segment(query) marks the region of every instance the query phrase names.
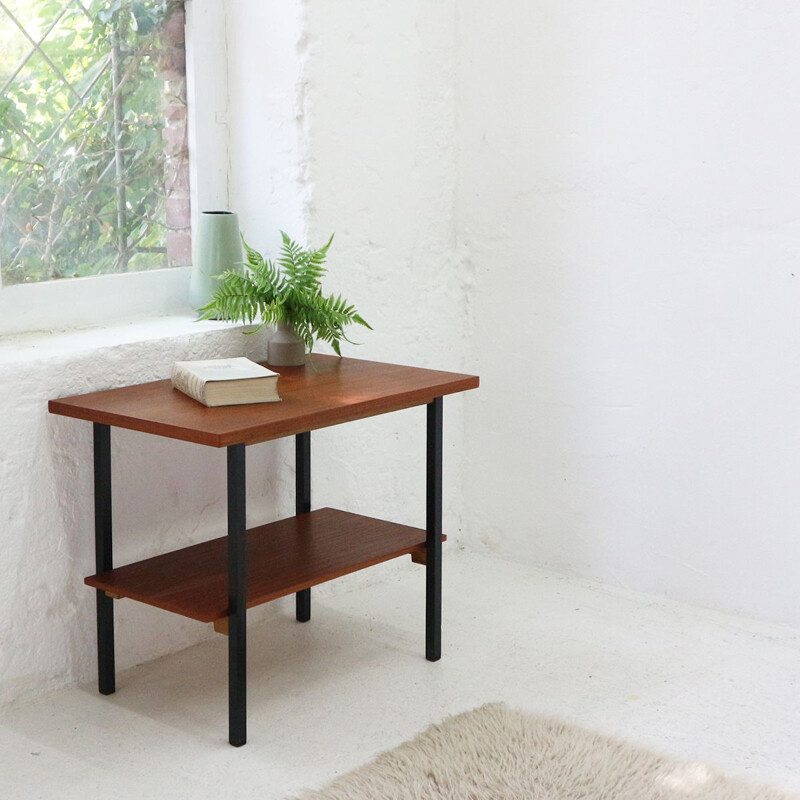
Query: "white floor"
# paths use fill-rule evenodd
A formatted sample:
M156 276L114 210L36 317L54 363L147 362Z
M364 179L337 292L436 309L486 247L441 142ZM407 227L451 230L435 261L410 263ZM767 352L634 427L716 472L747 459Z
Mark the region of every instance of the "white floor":
M351 591L316 594L311 623L296 624L286 605L268 621L249 629L249 743L239 750L226 745L226 640L221 637L119 675L116 695L100 697L91 685L63 690L0 717L0 794L4 799L185 798L282 798L305 787L314 787L410 737L442 717L496 700L541 714L557 716L681 758L713 764L727 772L771 782L787 790L800 791L800 631L766 625L560 577L493 558L449 551L445 558L443 659L435 665L424 660L424 571L407 560L374 569L372 585L354 583Z

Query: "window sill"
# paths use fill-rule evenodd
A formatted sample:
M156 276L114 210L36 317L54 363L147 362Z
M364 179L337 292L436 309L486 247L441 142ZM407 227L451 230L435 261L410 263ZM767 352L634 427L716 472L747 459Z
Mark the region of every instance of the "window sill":
M114 325L120 320L143 319L179 313L191 313L189 299L190 267L76 278L0 287L0 333L4 336L33 332L70 330L92 326Z
M195 315L182 314L119 322L108 325L56 332L44 331L4 335L0 337L0 365L21 365L53 359L61 359L90 354L96 351L122 346L163 340L186 339L216 331L227 331L241 336L242 326L220 321L197 321ZM260 336L244 338L261 340Z

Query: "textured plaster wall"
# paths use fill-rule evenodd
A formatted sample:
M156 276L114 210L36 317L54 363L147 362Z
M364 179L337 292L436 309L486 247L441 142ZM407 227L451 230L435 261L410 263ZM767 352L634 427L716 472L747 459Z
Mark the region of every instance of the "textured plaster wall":
M338 3L306 3L302 5L303 35L297 47L301 61L297 114L298 136L308 150L299 177L304 187L308 240L319 245L336 232L329 258L330 284L356 305L375 330L352 332L360 346L345 345L345 352L357 357L454 370L468 370L469 333L464 323L464 286L455 250L455 114L454 103L455 75L454 3L417 1L396 5L346 0ZM335 506L424 526L425 411L421 408L320 432L314 436L314 504ZM464 397L445 399L445 528L455 540L462 526L462 481L465 456L462 415Z
M415 2L390 8L363 1L335 3L228 3L227 12L229 49L231 205L239 211L248 240L257 248L274 255L280 245L279 229L314 246L336 234L328 259L328 287L348 298L374 327L374 332L356 329L351 336L360 346L344 344L344 354L362 358L454 370L467 369L468 332L464 323L464 287L455 253L455 110L455 41L452 26L455 4ZM312 440L312 505L336 507L424 526L425 410L417 409L314 433ZM461 499L464 455L462 397L445 401L445 516L447 531L456 539L463 523Z
M189 331L190 322L162 321L110 330L6 338L0 346L0 484L3 488L1 513L0 607L0 703L28 696L47 687L94 678L94 594L81 581L94 571L92 453L92 424L47 414L47 401L51 398L167 377L173 360L239 355L245 342L245 353L255 358L264 346L263 336L244 339L240 332L209 323ZM118 430L112 431L112 463L115 563L122 564L219 535L225 529L225 451ZM128 601L116 603L118 667L124 668L211 636L207 626ZM283 467L280 444L265 444L248 449L249 517L255 522L292 512L282 504L293 473Z
M800 12L789 3L563 3L547 0L486 8L473 0L377 7L363 0L321 3L225 1L227 105L208 124L223 126L228 148L224 193L253 245L274 253L280 228L316 244L337 232L330 258L331 281L374 325L348 353L367 358L480 373L480 391L445 401L445 530L458 543L713 607L800 625L794 565L798 558L800 435L794 400L800 388L797 298L799 78L791 67ZM47 416L48 398L164 376L175 358L262 353L263 341L213 327L179 331L166 324L150 329L6 340L0 348L0 484L3 488L0 524L0 703L94 675L94 603L81 578L93 570L90 425ZM118 563L216 535L224 523L223 453L123 432L113 438ZM319 432L313 436L313 501L420 525L424 518L424 411L419 409ZM210 636L206 627L126 601L117 604L121 668ZM249 451L251 519L261 521L292 513L292 443L268 443Z
M225 205L239 212L243 231L255 247L274 253L279 229L318 244L337 231L330 259L331 285L353 301L377 330L357 335L363 347L346 346L348 355L451 369L467 367L462 285L454 255L454 49L451 2L430 8L421 2L380 12L368 3L313 4L238 0L192 11L213 13L224 28L225 69L208 78L208 91L223 99L213 119L199 120L197 141L226 140L228 162L212 164L199 182L201 208ZM91 424L47 415L49 398L166 377L173 360L242 354L263 358L266 337L243 338L239 331L165 321L109 330L0 339L0 481L3 490L0 523L0 705L65 683L95 679L94 596L81 579L94 572ZM224 452L123 431L112 432L116 564L121 564L218 535L225 525ZM314 434L312 444L313 506L332 505L423 526L424 522L425 411L419 408ZM140 663L212 635L209 627L125 600L116 603L118 669ZM293 513L293 448L290 440L248 447L248 517L255 523ZM461 482L463 475L462 399L445 400L445 530L456 540L461 526ZM379 580L389 567L380 567L356 577L361 581ZM397 568L417 569L424 592L424 571L403 561ZM271 613L272 603L254 614L257 619ZM425 630L420 619L420 652Z
M165 321L116 329L0 338L0 484L3 488L0 524L0 607L0 705L64 683L95 678L94 598L81 579L94 571L91 424L48 416L45 405L50 398L167 377L173 360L241 355L264 358L266 335L247 337L223 325ZM208 171L196 182L202 209L226 205L240 212L244 231L258 240L264 230L303 228L305 188L298 169L306 150L296 121L299 70L300 5L250 1L191 8L193 13L214 14L223 35L209 38L225 43L224 69L203 72L204 87L218 105L197 122L197 145L222 139L228 144L228 162L208 164ZM226 523L224 451L116 430L112 435L114 495L115 562L120 564L219 535ZM183 647L211 635L209 627L125 600L117 604L117 666L121 669ZM280 441L248 448L248 517L254 524L293 514L293 450L290 442ZM196 43L195 60L203 60L204 39ZM258 619L277 607L274 603L255 612Z
M795 68L800 9L792 2L559 2L555 0L487 6L472 0L458 2L458 234L474 274L475 367L484 379L468 417L470 471L466 496L474 546L676 599L799 625L800 435L797 401L800 390L800 196L799 191L800 74Z
M308 165L309 149L303 101L304 72L306 67L304 8L300 0L225 0L227 105L224 116L227 125L229 206L239 213L241 229L250 244L271 254L280 241L278 230L285 230L299 240L303 240L307 223L306 210L313 184Z
M454 46L451 2L429 9L423 1L394 9L376 8L368 2L316 3L260 3L227 3L228 50L230 171L230 206L238 211L249 243L268 254L277 254L281 229L312 246L320 246L335 232L325 286L348 298L376 330L352 330L357 345L343 344L343 353L355 357L455 370L463 368L468 335L463 324L463 292L454 255ZM321 431L312 435L312 507L332 506L422 527L425 519L425 409L419 408ZM463 436L462 398L449 398L445 404L445 526L455 541L462 526ZM397 90L389 102L387 86Z

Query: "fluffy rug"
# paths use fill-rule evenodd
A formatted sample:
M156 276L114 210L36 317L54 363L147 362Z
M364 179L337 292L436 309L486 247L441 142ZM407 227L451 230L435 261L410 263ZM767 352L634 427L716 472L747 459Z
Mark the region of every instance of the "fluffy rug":
M322 790L307 792L294 800L693 800L798 800L800 795L791 796L720 775L699 764L680 763L557 721L538 718L512 710L501 704L490 704L445 720L365 766L339 778Z

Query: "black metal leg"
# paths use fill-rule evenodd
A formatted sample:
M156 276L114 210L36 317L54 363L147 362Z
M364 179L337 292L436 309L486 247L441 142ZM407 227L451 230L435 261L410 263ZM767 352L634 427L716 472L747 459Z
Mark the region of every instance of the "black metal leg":
M306 513L311 510L311 485L310 458L311 432L297 434L295 440L296 462L296 514ZM300 622L306 622L310 620L311 614L311 588L306 588L296 593L296 619Z
M438 661L441 656L441 599L442 577L442 513L443 397L438 397L427 405L427 465L426 488L426 658L430 661Z
M110 425L93 423L94 469L95 537L96 571L100 573L113 568L112 541L111 451L110 444ZM96 595L98 670L98 689L101 694L107 695L115 693L114 611L112 599L104 591L97 589Z
M234 746L243 746L247 739L246 694L246 520L245 445L241 444L227 447L228 534L227 541L228 573L228 625L229 743Z
M306 622L310 620L311 614L311 592L310 587L296 592L296 619L300 622Z

